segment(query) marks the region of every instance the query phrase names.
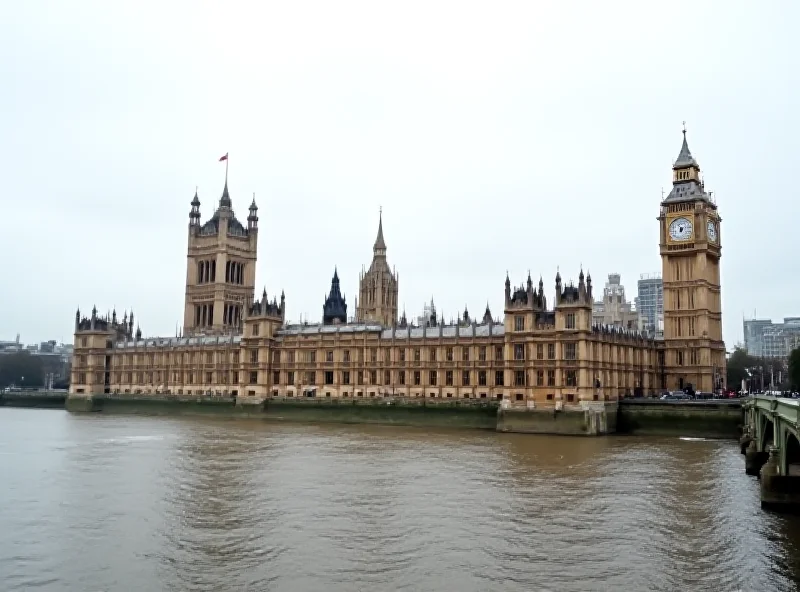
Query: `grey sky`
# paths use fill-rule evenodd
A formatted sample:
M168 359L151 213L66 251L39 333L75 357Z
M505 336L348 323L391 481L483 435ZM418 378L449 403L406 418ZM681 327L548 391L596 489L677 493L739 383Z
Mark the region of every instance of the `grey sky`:
M0 22L0 168L4 179L0 340L20 333L26 342L55 338L70 341L75 308L134 309L146 335L173 334L183 309L189 203L198 185L203 221L210 216L223 188L224 166L217 157L230 152L230 188L235 211L242 220L254 192L261 211L257 291L286 292L288 317L318 319L336 265L352 315L359 269L370 262L381 204L389 261L400 273L400 301L413 316L432 295L448 319L465 308L480 314L488 300L496 317L501 314L506 269L514 284L542 273L551 302L555 272L576 280L581 263L601 289L608 272L620 272L631 299L640 273L659 271L657 209L680 146L681 121L687 120L689 142L723 215L723 329L729 349L741 338L742 313L778 318L799 313L797 263L798 74L800 2L666 2L405 2L393 5L377 2L44 2L6 2Z

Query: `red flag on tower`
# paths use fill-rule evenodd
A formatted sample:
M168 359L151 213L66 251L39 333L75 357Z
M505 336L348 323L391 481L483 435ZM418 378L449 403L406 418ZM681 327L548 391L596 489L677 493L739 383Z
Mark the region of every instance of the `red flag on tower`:
M220 163L222 161L226 161L228 158L228 153L226 153L226 154L220 157L219 159Z

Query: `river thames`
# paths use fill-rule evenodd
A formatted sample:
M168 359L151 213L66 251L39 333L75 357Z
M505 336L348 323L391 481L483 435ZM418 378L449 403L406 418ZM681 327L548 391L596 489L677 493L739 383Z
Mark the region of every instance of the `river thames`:
M443 591L624 590L780 591L796 589L800 568L800 521L761 511L757 480L747 476L736 442L634 437L580 438L515 435L478 431L369 426L282 424L257 420L67 414L62 410L0 409L0 590L114 591L119 590Z

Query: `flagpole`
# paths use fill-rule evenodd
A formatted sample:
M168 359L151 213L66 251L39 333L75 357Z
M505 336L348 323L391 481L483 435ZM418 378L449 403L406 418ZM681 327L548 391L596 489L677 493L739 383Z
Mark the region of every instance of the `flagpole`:
M229 154L227 152L226 154L226 170L225 185L227 185L228 175L229 158Z

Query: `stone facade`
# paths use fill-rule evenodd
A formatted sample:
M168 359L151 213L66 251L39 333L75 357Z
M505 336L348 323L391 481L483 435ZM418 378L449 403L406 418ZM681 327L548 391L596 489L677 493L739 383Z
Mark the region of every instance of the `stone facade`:
M668 389L680 389L691 383L696 391L710 392L723 385L726 369L726 353L722 335L721 291L720 287L721 221L716 203L705 189L698 164L690 152L684 131L682 147L673 167L673 188L661 204L660 217L660 251L662 259L665 364L669 371Z
M640 329L639 316L638 312L626 298L624 287L621 283L621 276L617 272L609 275L604 288L602 300L593 302L593 323L599 325L611 325L631 330Z
M185 324L183 335L169 338L142 338L140 329L133 330L133 316L123 319L76 316L71 392L75 397L97 394L166 395L228 395L243 403L259 403L267 399L312 397L336 399L381 398L502 400L504 408L570 408L639 393L654 393L681 381L710 386L714 366L724 375L724 347L720 338L718 242L699 241L683 245L668 238L668 229L676 216L697 216L699 221L719 224L716 208L705 195L666 201L662 204L661 237L665 293L670 299L664 342L629 329L592 323L592 279L580 271L577 285L563 282L559 272L554 278L555 300L549 308L542 278L535 287L531 278L512 291L510 277L505 278L504 322L494 322L488 307L479 323L466 312L456 324L431 321L419 327L397 318L398 275L388 267L381 217L371 265L361 278L355 323L346 323L346 308L336 272L323 308L326 323L293 325L285 322L285 296L253 300L257 223L255 203L251 206L247 229L235 221L226 182L219 208L207 224L199 225L199 200L195 197L190 215ZM695 299L672 305L675 293L694 289ZM694 317L694 333L675 321Z

